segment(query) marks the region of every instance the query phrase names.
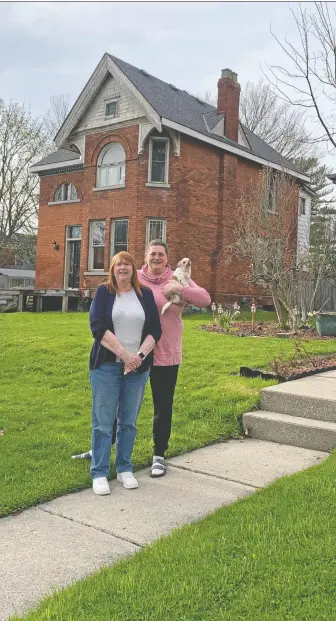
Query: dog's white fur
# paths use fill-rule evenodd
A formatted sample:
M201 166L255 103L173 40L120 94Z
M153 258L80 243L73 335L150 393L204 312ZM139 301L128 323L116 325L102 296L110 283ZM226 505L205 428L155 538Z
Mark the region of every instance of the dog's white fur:
M183 258L177 265L176 269L173 273L173 280L178 281L181 285L185 286L189 285L191 277L191 260L188 258ZM173 304L180 304L182 300L180 294L172 294L162 308L161 315Z

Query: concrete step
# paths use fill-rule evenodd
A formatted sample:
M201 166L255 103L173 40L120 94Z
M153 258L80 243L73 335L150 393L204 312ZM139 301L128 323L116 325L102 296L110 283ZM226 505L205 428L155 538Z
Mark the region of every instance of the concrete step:
M324 373L266 388L261 391L261 409L269 412L273 412L317 420L336 423L336 371L331 371Z
M248 412L243 415L243 426L249 436L256 439L264 440L281 444L290 445L313 450L329 452L336 448L336 423L294 416L290 416L286 414L261 410L256 412Z

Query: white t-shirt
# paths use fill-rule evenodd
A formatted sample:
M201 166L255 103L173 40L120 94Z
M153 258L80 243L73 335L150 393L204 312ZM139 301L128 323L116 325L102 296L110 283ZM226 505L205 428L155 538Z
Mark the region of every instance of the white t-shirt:
M141 343L141 339L145 318L144 310L138 298L133 288L128 293L117 293L112 310L112 319L114 327L115 336L124 348L133 353L137 353ZM121 361L118 357L116 361Z

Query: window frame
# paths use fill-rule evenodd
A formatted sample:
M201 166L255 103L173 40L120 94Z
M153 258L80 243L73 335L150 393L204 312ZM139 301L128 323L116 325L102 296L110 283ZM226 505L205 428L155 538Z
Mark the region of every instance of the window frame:
M99 154L97 162L96 171L96 187L92 189L95 191L101 191L103 190L124 188L126 180L126 153L124 148L121 142L116 141L112 141L105 145ZM123 181L119 183L111 185L100 185L101 179L101 171L113 167L110 165L102 165L101 163L105 155L110 148L115 145L120 146L123 150L125 158L122 164L118 164L118 176L120 180L123 176ZM121 176L121 172L122 167L124 168L124 172Z
M169 155L170 141L168 137L152 136L149 140L149 149L148 172L148 183L152 186L167 186L169 182ZM163 182L153 181L152 178L152 166L153 144L156 141L166 142L165 159L165 169L164 180Z
M113 119L118 117L119 115L119 108L118 99L119 98L115 97L114 98L107 100L104 102L105 108L105 118L108 119ZM107 114L107 108L110 103L115 103L116 105L116 113L114 114Z
M103 268L94 268L93 263L94 259L93 244L93 226L95 223L102 222L104 223L104 244L94 247L104 248L104 265L105 263L105 257L106 235L106 219L95 219L89 221L89 241L88 264L88 271L90 272L101 273L105 272L103 264Z
M127 223L127 248L126 252L128 252L129 240L129 218L127 217L121 217L117 218L112 218L111 221L111 227L110 248L110 256L111 260L112 258L116 253L115 248L115 226L116 222L126 221Z
M276 205L277 199L277 189L276 176L277 175L273 174L270 177L270 183L268 188L267 189L267 212L272 215L276 215L277 213Z
M151 222L162 222L162 237L161 241L162 241L166 242L167 234L167 219L165 218L148 217L146 223L146 246L148 245L151 240L150 237L150 226ZM158 238L154 238L152 239L156 239Z
M299 216L306 216L307 211L306 208L307 204L307 200L305 196L300 195L299 198ZM303 210L301 206L303 201Z
M54 193L54 200L48 203L49 205L60 204L69 203L80 202L80 199L78 198L78 194L76 186L71 182L65 182L58 185ZM72 190L70 190L70 198L68 198L69 190L67 190L66 197L67 198L62 198L62 200L60 200L56 198L57 194L61 188L62 194L63 197L64 195L64 188L71 188L74 190L75 194L75 198L71 198L71 194Z

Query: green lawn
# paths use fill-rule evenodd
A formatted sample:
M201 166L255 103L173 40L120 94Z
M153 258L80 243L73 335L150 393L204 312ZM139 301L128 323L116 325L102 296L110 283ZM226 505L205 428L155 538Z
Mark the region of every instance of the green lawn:
M4 430L0 438L0 516L90 485L88 461L71 461L71 453L86 450L90 447L90 414L91 400L88 376L88 357L92 339L88 327L88 315L84 313L24 313L18 314L0 315L0 383L1 387L0 412L0 429ZM267 385L259 379L250 380L231 374L238 372L241 365L266 366L273 356L283 350L289 355L294 345L290 342L274 339L240 338L196 331L197 324L209 321L210 315L194 315L185 318L184 362L181 368L175 400L174 428L169 455L173 455L240 434L240 415L254 406L258 401L260 388ZM149 463L151 456L151 443L152 410L149 390L147 390L139 421L139 429L134 456L136 469ZM334 342L315 342L308 345L311 352L335 351Z
M336 459L334 455L322 465L280 480L252 496L220 509L214 514L201 521L178 530L142 550L132 558L125 559L110 568L106 568L43 601L37 610L23 617L27 621L329 621L336 619L336 550L335 541L336 519Z

